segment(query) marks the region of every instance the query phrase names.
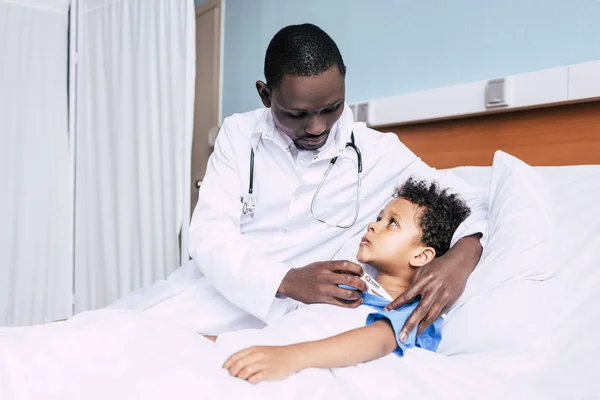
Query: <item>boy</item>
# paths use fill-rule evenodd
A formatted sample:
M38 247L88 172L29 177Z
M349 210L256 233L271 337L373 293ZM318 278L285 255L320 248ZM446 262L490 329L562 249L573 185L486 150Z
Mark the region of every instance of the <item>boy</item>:
M388 203L375 222L370 224L360 244L357 256L358 261L369 265L377 271L376 281L394 299L407 289L416 270L447 251L456 228L469 216L470 210L462 200L436 184L410 179L397 192L394 199ZM232 375L254 384L266 380L282 379L305 368L335 368L349 366L383 357L393 352L402 357L405 348L416 346L435 351L441 339L441 318L416 337L416 327L408 337L399 333L406 320L417 305L416 301L397 310L389 311L384 308L390 302L379 296L364 292L363 296L364 304L377 310L367 317L366 326L349 331L326 339L283 346L271 346L253 347L237 352L228 358L223 366Z

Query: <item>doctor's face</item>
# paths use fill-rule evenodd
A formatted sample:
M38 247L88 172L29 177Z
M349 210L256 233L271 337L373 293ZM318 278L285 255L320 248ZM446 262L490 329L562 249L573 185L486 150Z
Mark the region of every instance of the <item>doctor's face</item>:
M257 82L257 89L264 105L271 108L274 121L278 129L289 137L300 150L316 150L325 144L332 128L343 112L345 96L345 81L337 66L333 66L328 70L316 76L297 76L285 75L279 87L268 88L263 82Z

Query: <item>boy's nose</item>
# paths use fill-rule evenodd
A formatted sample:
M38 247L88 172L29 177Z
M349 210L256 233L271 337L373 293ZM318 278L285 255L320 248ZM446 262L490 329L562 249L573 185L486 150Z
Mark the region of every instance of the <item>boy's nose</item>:
M368 227L368 231L373 232L377 231L376 230L376 223L374 222L370 223L369 223Z

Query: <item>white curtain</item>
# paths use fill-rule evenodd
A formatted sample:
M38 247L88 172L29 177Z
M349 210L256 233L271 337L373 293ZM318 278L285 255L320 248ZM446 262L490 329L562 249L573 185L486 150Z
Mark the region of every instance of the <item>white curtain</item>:
M189 184L195 66L195 25L193 1L187 0L79 0L79 87L77 97L76 193L75 292L76 312L103 307L127 292L164 277L180 264L179 233L189 214Z
M72 199L71 190L67 100L68 28L68 0L0 0L0 325L22 325L46 322L70 316L72 295Z

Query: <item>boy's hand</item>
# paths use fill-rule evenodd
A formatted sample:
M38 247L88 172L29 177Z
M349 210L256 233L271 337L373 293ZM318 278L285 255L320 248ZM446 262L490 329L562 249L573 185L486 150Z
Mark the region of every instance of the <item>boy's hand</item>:
M262 346L258 347L253 347L242 350L229 357L222 367L228 369L231 376L246 380L253 384L268 380L279 380L287 377L300 370L299 363L299 355L294 346Z

